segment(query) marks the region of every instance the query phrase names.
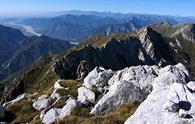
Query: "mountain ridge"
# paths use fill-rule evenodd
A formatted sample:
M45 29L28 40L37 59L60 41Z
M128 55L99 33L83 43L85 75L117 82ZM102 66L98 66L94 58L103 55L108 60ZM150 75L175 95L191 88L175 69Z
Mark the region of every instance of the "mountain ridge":
M22 34L22 32L16 29L11 28L4 26L0 25L0 49L1 47L0 56L0 64L1 64L11 56L19 46L19 41L24 39L27 38L26 36Z
M0 51L1 55L0 72L0 80L2 80L13 74L20 70L26 66L30 65L34 61L41 56L49 53L56 54L65 50L73 46L72 44L67 41L55 39L48 37L43 35L39 37L39 36L26 37L22 32L16 29L11 28L3 26L0 26L0 36L2 35L2 37L0 37L0 44L1 48ZM2 54L5 53L7 54Z
M0 69L0 79L2 79L6 76L4 75L9 75L16 72L21 69L28 65L32 64L32 62L41 56L49 53L56 54L61 52L73 46L74 45L72 45L66 41L59 40L50 38L45 36L42 36L38 37L34 37L26 39L25 40L29 42L31 42L24 45L22 45L10 59L4 63Z

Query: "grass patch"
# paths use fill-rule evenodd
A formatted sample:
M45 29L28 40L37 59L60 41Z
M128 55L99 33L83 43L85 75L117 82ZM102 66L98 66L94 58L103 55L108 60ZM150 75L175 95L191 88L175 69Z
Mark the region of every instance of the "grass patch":
M68 92L64 89L60 89L55 92L57 93L61 96L67 96L68 94Z
M139 102L135 102L131 103L126 103L120 106L115 112L102 116L92 116L88 113L90 112L89 108L79 108L75 109L71 112L71 116L68 116L64 118L64 119L59 122L61 124L67 123L68 124L123 124L127 119L128 118L133 114L140 104Z
M33 124L41 124L41 120L37 119L35 120L34 120L30 123Z
M51 70L46 70L51 67L50 66L46 67L48 66L45 67L41 70L37 69L33 70L26 75L26 77L24 77L23 82L24 80L25 88L26 92L30 93L47 91L52 87L53 87L54 83L58 78L58 76Z
M8 122L14 124L17 123L27 123L32 121L33 119L38 113L32 106L32 102L25 99L21 101L7 106L6 109L9 113L13 113L15 117L13 120L8 120L11 122ZM8 117L6 118L10 118L12 117Z
M66 104L66 100L68 99L64 99L62 98L52 107L55 108L63 108Z
M81 83L77 82L79 81L73 80L64 80L60 82L61 86L65 87L66 88L70 88L66 91L67 90L61 90L56 92L64 96L66 95L70 95L76 98L78 95L77 90L80 85L81 87Z

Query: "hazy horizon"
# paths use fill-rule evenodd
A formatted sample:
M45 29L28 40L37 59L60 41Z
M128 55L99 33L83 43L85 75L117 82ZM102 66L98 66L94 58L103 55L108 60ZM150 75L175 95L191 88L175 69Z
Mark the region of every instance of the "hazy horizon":
M12 19L17 18L38 18L42 17L45 18L59 16L64 14L65 13L76 11L85 12L94 12L103 13L107 13L118 14L116 13L125 14L131 14L146 15L153 15L166 16L181 17L190 17L195 18L195 16L186 16L178 15L164 14L148 13L144 13L128 12L117 12L107 11L103 11L87 10L78 10L74 9L76 10L67 10L48 12L44 12L35 14L34 12L34 14L30 13L32 14L20 15L0 15L0 19L3 18L1 19L6 18L4 19L9 18L7 19L11 18L9 19L14 18Z
M105 12L120 13L126 13L147 14L163 15L178 16L183 16L181 17L191 16L195 17L195 7L194 9L195 1L193 0L184 0L186 1L170 0L158 1L158 2L154 0L147 1L149 0L125 0L121 1L107 0L89 1L91 0L57 0L53 1L39 0L14 0L16 1L10 0L3 0L1 1L0 2L0 17L26 17L41 16L45 16L50 15L55 12L70 11L74 10L89 11Z

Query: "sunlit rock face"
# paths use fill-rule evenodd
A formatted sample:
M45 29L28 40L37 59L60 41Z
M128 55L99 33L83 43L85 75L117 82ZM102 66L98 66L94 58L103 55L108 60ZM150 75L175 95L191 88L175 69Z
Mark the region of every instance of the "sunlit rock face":
M95 103L95 93L89 89L84 87L80 87L79 89L78 87L78 98L77 96L78 101L79 101L83 104L87 105L91 103L93 103L91 104Z
M65 117L70 115L72 110L76 107L80 106L77 100L71 98L66 101L66 105L62 108L54 108L50 109L47 113L44 114L42 119L42 123L47 124L51 124L55 122L58 122L59 120L64 118Z
M111 69L107 70L102 67L95 67L88 75L84 80L84 84L83 84L85 87L90 89L95 88L99 91L106 86L108 86L108 81L112 76L114 73Z
M33 108L37 109L35 110L39 110L39 111L44 109L50 106L50 101L51 103L52 98L46 94L47 95L43 95L38 98L37 101L34 102L32 106L33 106Z
M149 92L151 92L152 88L151 85L155 77L157 77L157 76L159 72L159 68L156 66L133 66L129 68L126 68L115 73L112 78L108 81L109 86L110 86L109 90L98 102L93 109L92 108L91 114L98 115L102 115L107 114L115 110L116 110L117 107L127 102L131 102L136 101L142 102L145 99Z
M193 23L191 24L181 24L174 27L174 28L176 31L171 35L174 36L181 34L183 37L184 38L187 40L194 42L195 42L195 24Z
M195 118L194 114L195 110L195 98L194 94L195 90L195 82L189 80L192 80L192 77L184 65L180 64L175 65L177 66L168 66L160 70L159 73L158 77L155 78L152 84L153 88L152 92L148 96L145 101L141 104L133 115L133 116L129 117L125 123L126 124L132 124L136 123L143 124L176 124L182 124L186 123L190 124L194 124L195 122L194 118Z

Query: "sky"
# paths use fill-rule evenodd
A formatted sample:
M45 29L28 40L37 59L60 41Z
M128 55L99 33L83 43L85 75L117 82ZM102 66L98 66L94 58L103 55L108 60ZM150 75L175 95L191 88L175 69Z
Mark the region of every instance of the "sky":
M187 16L195 16L195 0L0 0L0 16L29 16L42 15L46 13L53 12L63 11L74 10L78 10L97 11L116 12L127 13L131 13L152 14L166 15Z

